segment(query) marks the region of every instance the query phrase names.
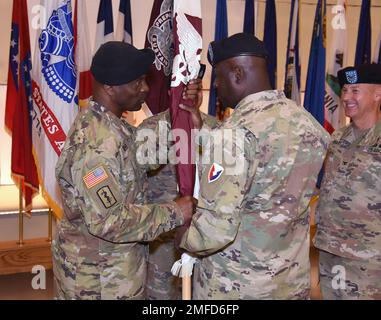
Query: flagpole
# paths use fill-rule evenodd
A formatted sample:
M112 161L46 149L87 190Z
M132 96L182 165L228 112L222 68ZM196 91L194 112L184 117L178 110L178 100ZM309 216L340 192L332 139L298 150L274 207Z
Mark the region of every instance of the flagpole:
M182 277L182 300L191 300L191 276L189 275Z
M19 184L19 243L18 241L19 246L22 246L24 244L23 237L23 209L22 190L22 181L20 177Z
M48 215L48 242L51 243L52 241L52 210L53 209L49 208Z

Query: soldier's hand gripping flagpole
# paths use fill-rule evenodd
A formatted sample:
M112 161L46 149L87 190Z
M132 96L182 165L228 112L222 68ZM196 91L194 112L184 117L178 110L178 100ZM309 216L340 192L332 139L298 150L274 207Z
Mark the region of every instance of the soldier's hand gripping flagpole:
M191 129L193 129L193 123L190 114L178 106L181 104L192 104L192 101L188 101L184 99L183 94L187 84L199 75L202 46L202 31L201 8L200 1L173 0L173 30L174 56L172 70L170 97L170 109L172 130L181 129L185 131L187 135L186 142L176 138L176 144L178 147L176 154L179 159L179 163L176 167L180 194L182 196L190 196L194 194L194 188L196 172L195 164L193 164L193 154ZM181 265L183 281L183 299L191 299L191 282L190 277L193 269L194 259L187 254L183 254ZM179 264L173 266L177 266L175 271L179 271Z

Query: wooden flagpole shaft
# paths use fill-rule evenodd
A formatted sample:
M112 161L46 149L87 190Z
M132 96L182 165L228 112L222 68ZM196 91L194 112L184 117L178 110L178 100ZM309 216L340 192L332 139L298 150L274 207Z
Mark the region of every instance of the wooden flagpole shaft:
M51 244L52 240L52 210L53 209L49 208L48 215L48 240Z
M184 276L182 279L182 299L185 300L191 300L191 276Z
M23 211L22 186L22 181L20 178L19 187L19 239L18 243L20 246L24 244L23 237Z

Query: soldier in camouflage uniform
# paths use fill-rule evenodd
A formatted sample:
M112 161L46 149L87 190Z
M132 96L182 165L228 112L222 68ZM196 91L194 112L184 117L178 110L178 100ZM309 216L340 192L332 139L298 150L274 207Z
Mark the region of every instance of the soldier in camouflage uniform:
M338 72L340 84L342 88L341 100L346 114L353 121L347 126L334 132L327 156L324 176L316 212L317 232L313 242L320 251L319 259L320 273L320 283L323 299L381 299L381 116L380 112L381 98L381 65L372 64L346 68Z
M177 300L181 298L181 279L172 275L171 270L172 266L180 257L180 252L175 248L174 241L174 231L161 234L157 239L149 243L149 250L146 289L146 298L152 300ZM168 163L155 170L148 172L148 179L144 189L145 201L148 203L163 203L174 200L179 195L176 174L176 167L172 164ZM146 129L156 130L159 122L165 124L168 133L170 129L170 115L168 110L154 116L150 117L143 121L137 130ZM212 128L217 125L217 118L201 113L205 126Z
M202 257L196 265L193 285L193 299L308 299L310 290L309 234L309 203L329 144L329 136L319 124L305 109L286 98L282 91L271 90L266 65L267 54L262 42L250 34L237 34L223 40L210 43L208 59L216 71L215 87L222 106L234 106L234 112L217 130L240 130L243 135L243 145L235 136L225 139L222 146L214 144L213 148L221 148L228 156L235 147L241 145L235 153L242 152L243 158L238 165L242 170L236 172L228 170L235 165L224 160L204 165L202 173L197 210L192 219L191 226L182 238L181 247ZM187 107L197 119L197 113ZM233 148L227 148L230 143Z
M56 236L52 244L56 297L60 299L139 299L144 298L146 270L147 245L143 242L152 240L160 234L181 225L190 219L193 207L191 197L183 198L159 204L144 204L142 190L146 168L136 161L135 129L120 119L123 111L138 111L149 90L144 76L154 59L154 54L150 49L139 50L128 44L120 42L108 42L99 49L93 59L91 70L94 77L93 90L93 100L89 108L78 115L71 129L56 168L56 175L62 192L64 216L57 226Z

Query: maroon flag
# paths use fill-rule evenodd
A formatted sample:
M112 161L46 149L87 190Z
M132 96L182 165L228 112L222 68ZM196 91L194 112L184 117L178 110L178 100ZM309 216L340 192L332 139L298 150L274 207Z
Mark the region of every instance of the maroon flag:
M8 77L5 119L5 125L12 135L12 145L11 168L12 177L16 184L22 183L22 188L25 201L25 210L29 211L31 208L32 197L39 191L39 185L37 171L32 151L32 137L31 129L33 113L32 97L31 64L31 57L27 8L26 0L13 0L12 29L10 47L10 55Z
M187 101L182 101L182 95L183 91L190 80L197 78L200 68L200 62L202 47L202 31L201 6L199 0L174 0L173 5L173 27L174 49L174 56L172 70L170 98L170 107L172 127L173 130L180 129L185 130L186 136L176 136L177 156L179 160L177 167L177 172L180 192L181 196L193 195L195 178L195 167L192 156L193 152L191 130L193 126L190 114L186 111L179 108L179 104L187 104Z
M172 8L173 0L155 0L153 6L151 13L150 22L147 31L145 47L150 48L155 52L156 58L147 76L147 82L150 88L150 90L146 100L147 105L153 114L159 113L169 108L169 94L173 55L173 44L172 21Z

